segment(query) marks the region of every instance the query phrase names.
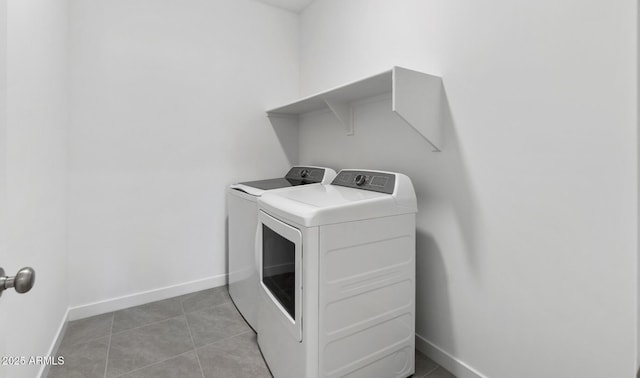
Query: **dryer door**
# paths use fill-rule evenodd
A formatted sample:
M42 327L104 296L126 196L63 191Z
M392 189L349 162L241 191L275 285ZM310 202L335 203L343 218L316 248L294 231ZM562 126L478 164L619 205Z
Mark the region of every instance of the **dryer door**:
M264 305L269 307L278 313L278 317L287 330L300 342L302 338L302 236L299 230L276 219L261 210L259 216L256 245L261 262L260 271L261 288L265 292L268 299Z

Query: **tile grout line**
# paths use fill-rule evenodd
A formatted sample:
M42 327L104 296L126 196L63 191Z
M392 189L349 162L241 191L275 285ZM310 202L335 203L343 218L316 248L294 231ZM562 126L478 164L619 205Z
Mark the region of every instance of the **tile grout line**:
M223 302L219 303L208 306L201 308L195 309L188 312L189 313L191 313L206 310L212 308L217 307L228 304L232 304L233 305L230 299L227 299ZM188 313L184 309L183 303L181 302L182 309L184 314L186 315Z
M120 374L113 378L119 378L130 374L135 372L167 361L180 356L188 354L190 352L195 352L198 363L202 373L202 369L194 345L194 349L186 351L177 355L171 356L161 360L155 361L151 363L134 369ZM169 318L151 323L147 324L148 325L156 324L164 321L178 318L184 316L186 324L193 344L193 339L191 335L189 324L183 309L182 314ZM146 326L146 325L122 331L119 331L116 335L127 331L141 328Z
M202 348L214 345L219 343L230 339L236 337L249 333L251 333L255 334L253 330L249 329L249 330L220 339L214 342L213 342L199 346L198 348Z
M195 348L195 344L187 318L185 309L183 305L185 301L177 298L190 296L199 293L197 292L187 294L176 296L168 299L176 298L180 304L180 310L181 314L141 325L120 331L114 332L115 322L115 317L116 313L132 308L139 307L135 306L124 309L104 313L95 315L90 318L107 315L111 316L108 333L104 336L94 336L82 341L71 344L72 345L88 343L100 339L104 337L108 337L107 344L107 348L104 366L104 373L103 377L107 378L108 362L112 341L114 335L119 335L127 331L137 330L148 326L157 324L166 321L184 316L190 335L198 363L204 378L204 373ZM201 311L231 303L228 293L221 303L217 303L200 309L194 309L188 313ZM119 377L149 366L162 362L189 352L190 351L159 361L153 363L134 370L117 375ZM209 291L213 289L206 289L199 292ZM89 318L77 319L78 322ZM229 337L234 337L243 333L240 333ZM75 321L67 323L75 323ZM160 302L165 300L155 301Z
M423 374L422 378L426 378L437 370L441 368L443 368L439 365L438 365L424 375ZM448 372L448 370L444 369L444 370Z
M193 352L194 352L203 377L204 378L204 371L200 362L195 345L195 342L192 335L191 330L187 316L187 312L184 310L183 301L180 301L181 310L182 314L153 322L143 325L116 332L115 335L117 335L127 331L135 330L151 325L157 324L171 319L175 319L184 316L190 336L192 343L194 346ZM187 351L178 355L169 357L165 359L158 361L152 363L135 369L121 374L113 378L119 378L140 370L169 360L176 357L189 353L191 351ZM204 308L192 311L191 312L201 311L207 309L219 306L224 305L230 302L229 300L225 301L225 302L210 306ZM244 332L239 334L228 337L223 340L240 335L246 333ZM115 311L114 313L114 319L115 317Z
M195 344L195 343L188 318L184 309L184 306L182 301L180 301L180 303L183 315L184 315L188 330L192 343L194 349L193 350L201 372L202 378L205 378L204 373Z
M180 306L181 314L130 328L115 332L113 332L115 324L115 317L116 313L127 309L124 309L111 312L111 320L108 333L107 351L104 366L104 373L103 377L107 378L108 363L113 336L121 334L128 331L138 330L147 326L153 325L184 316L193 346L194 346L193 353L194 352L203 377L204 378L204 371L200 362L191 330L187 317L187 313L184 307L184 300L178 300ZM125 373L119 374L113 378L121 377L144 368L157 364L187 353L190 351L158 361L152 363ZM232 303L228 295L223 302L215 304L199 309L194 309L188 313L206 310ZM252 330L249 329L248 331L242 332L208 344L202 346L207 346L247 333ZM94 337L85 342L93 341L95 339L99 339L102 337ZM109 314L108 313L95 315L97 316ZM183 296L176 296L176 299ZM129 307L132 308L139 306Z
M177 355L166 358L162 360L156 361L147 365L142 366L126 372L120 374L112 378L120 378L129 375L133 373L144 369L158 364L163 363L174 358L185 355L192 351L193 350L189 350L185 352Z
M105 362L104 373L104 378L107 378L107 373L109 354L111 345L112 333L114 323L115 319L115 312L113 312L112 315L112 319L109 331L109 337L107 346L107 350Z
M155 324L172 319L177 318L184 315L186 318L186 312L183 307L180 301L181 310L181 314L173 316L163 319L151 322L131 328L126 329L118 331L112 334L116 335L120 334L124 332L139 329L151 325ZM225 301L225 302L210 306L206 307L202 309L195 310L190 312L202 311L203 310L219 306L229 303L229 301ZM122 309L118 311L123 311ZM115 311L114 316L115 318Z
M425 374L424 377L426 377L426 376L431 374L437 370L440 366L439 364L437 365Z
M162 322L181 317L184 314L179 314L177 315L168 317L168 318L163 319L147 323L143 325L138 326L115 332L114 335L119 335L125 332L130 331L137 330L151 325L155 325Z

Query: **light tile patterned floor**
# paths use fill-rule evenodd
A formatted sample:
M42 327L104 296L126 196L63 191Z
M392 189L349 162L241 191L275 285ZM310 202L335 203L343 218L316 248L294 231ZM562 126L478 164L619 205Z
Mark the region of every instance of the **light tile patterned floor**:
M75 321L69 323L57 354L65 357L65 364L51 367L48 378L116 378L140 378L144 377L163 378L201 378L205 377L246 378L272 377L257 346L255 334L244 321L231 302L226 288L220 287ZM416 378L456 378L427 357L416 351Z

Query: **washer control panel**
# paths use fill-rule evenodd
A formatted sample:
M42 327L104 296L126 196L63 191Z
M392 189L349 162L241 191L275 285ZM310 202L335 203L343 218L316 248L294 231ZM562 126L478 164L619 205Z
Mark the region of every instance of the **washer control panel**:
M306 182L310 182L317 183L322 182L325 173L325 169L321 168L311 167L303 167L297 166L291 168L285 177L286 179L299 180L303 180Z
M348 170L341 170L331 184L336 185L360 189L384 193L389 194L393 194L395 186L395 175L390 173L370 171Z

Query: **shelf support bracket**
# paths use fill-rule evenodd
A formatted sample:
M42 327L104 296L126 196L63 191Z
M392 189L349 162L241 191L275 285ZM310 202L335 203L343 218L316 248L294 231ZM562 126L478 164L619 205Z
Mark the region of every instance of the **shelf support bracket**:
M338 119L345 129L348 136L354 135L353 112L352 107L347 103L337 101L327 98L323 98L323 99L329 108Z
M268 118L271 124L283 150L290 165L298 164L299 154L299 149L298 145L299 139L299 128L298 126L299 120L297 115L293 115L273 113L268 113Z
M392 110L409 125L415 129L431 146L434 152L440 151L443 144L443 115L445 111L444 91L441 78L434 76L394 66L393 72L392 97Z

